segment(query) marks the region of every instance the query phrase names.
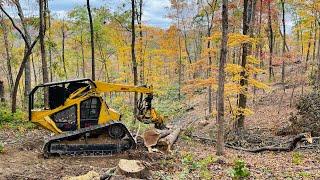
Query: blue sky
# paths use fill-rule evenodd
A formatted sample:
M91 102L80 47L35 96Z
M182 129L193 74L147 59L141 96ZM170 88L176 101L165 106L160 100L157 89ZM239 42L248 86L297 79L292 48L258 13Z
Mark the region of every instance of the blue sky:
M170 1L168 0L144 0L143 15L143 21L148 24L154 26L165 28L169 27L171 20L167 18L166 19L167 9L170 5ZM63 16L69 11L75 7L78 6L83 6L86 4L86 0L50 0L49 2L50 8L52 12L59 16ZM130 0L91 0L90 2L93 7L99 7L104 5L108 5L111 9L115 9L120 5L124 3L130 4Z

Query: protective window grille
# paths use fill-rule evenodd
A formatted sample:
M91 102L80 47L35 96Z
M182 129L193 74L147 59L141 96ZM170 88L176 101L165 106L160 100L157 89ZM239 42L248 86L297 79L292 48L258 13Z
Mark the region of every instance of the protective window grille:
M100 111L100 107L101 103L100 104L99 98L95 97L93 97L86 100L81 103L81 119L90 119L94 120L98 118L99 116Z

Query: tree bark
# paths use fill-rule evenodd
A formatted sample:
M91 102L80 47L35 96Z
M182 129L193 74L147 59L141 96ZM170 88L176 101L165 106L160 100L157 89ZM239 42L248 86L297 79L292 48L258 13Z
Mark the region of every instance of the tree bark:
M49 82L49 78L47 64L46 56L45 41L46 23L46 0L39 0L39 4L40 26L39 31L40 47L41 55L42 69L43 83L47 83ZM45 108L49 108L49 97L48 88L44 88L44 102Z
M224 92L225 74L225 70L224 70L227 57L227 51L228 31L228 0L223 0L222 3L222 37L220 58L219 71L218 93L217 107L218 113L217 120L218 124L217 139L217 155L219 156L224 154Z
M93 23L91 11L90 6L90 0L87 0L87 8L89 17L90 27L90 31L91 45L91 49L92 71L92 80L95 81L95 55L94 38L94 34Z
M171 147L172 147L174 143L177 139L180 133L181 129L182 128L178 128L176 129L171 133L167 136L163 138L159 139L158 144L160 146L164 147L164 150L168 152L169 151L171 151Z
M316 83L316 88L319 89L320 87L320 31L318 29L318 42L317 57L317 70L316 81L315 85ZM319 27L319 24L318 25Z
M149 148L149 147L156 146L158 142L159 139L164 137L170 134L171 132L172 134L172 130L164 130L154 129L150 129L146 131L143 134L144 145Z
M63 19L63 23L61 28L62 38L62 50L61 54L62 52L61 56L63 65L64 72L65 74L65 78L68 79L68 76L66 68L65 57L65 42L66 36L65 27L65 23Z
M3 36L5 48L6 54L6 64L7 66L9 87L10 93L12 90L14 81L13 83L13 80L12 65L11 60L12 58L10 52L10 47L8 37L8 32L7 25L6 25L3 17L1 17L1 26L3 30ZM11 92L10 95L11 97Z
M15 3L21 23L24 33L25 37L27 41L25 43L25 49L24 53L26 54L28 50L28 47L30 47L31 41L31 37L29 32L27 29L27 25L26 23L24 14L19 0L17 0L13 3ZM28 97L29 93L31 90L31 69L30 60L30 56L28 56L27 59L25 66L25 85L24 98L24 102L23 106L26 107L26 102L28 101Z
M0 9L9 19L14 28L16 29L24 41L25 44L27 48L27 50L24 54L24 56L19 68L18 72L14 85L12 92L12 100L11 109L12 113L15 113L17 108L17 95L19 84L20 81L29 58L32 52L32 50L38 41L39 40L39 36L36 37L34 41L30 44L29 45L29 41L27 35L23 33L23 31L15 24L14 20L4 9L2 4L0 4ZM19 6L16 7L20 7L20 11L19 9L18 12L21 11L22 13L21 7ZM20 14L19 14L20 16L22 15ZM15 1L18 2L20 1Z
M132 13L131 20L131 26L132 30L131 31L131 51L132 65L132 69L134 85L138 85L138 76L137 65L135 51L136 31L135 33L135 0L131 0L131 9ZM133 111L135 117L137 114L137 109L138 93L134 93L134 104Z
M5 102L4 88L4 82L2 81L0 81L0 102Z
M282 12L282 17L283 33L283 43L282 52L283 56L285 56L286 50L286 33L285 18L285 0L281 0ZM286 57L283 57L282 64L281 82L284 83L285 81L285 63L284 58Z
M85 64L84 49L83 34L82 30L81 32L81 35L80 40L81 50L82 64L82 73L84 79L86 77L85 70Z
M140 84L144 84L144 60L143 53L144 55L143 50L143 39L142 22L142 18L143 10L142 12L143 4L143 0L139 0L139 12L137 14L137 21L139 28L139 39L140 47L139 51L140 55Z
M305 71L309 70L308 69L308 64L310 56L311 41L312 39L312 31L310 30L309 38L308 43L307 53L306 58L305 67Z
M237 118L236 124L235 126L237 130L244 128L244 122L245 116L242 110L246 108L247 101L247 97L245 93L240 93L238 103L239 101L239 114ZM249 7L250 4L249 4L248 0L244 0L244 5L243 3L244 8L243 13L243 35L248 35L249 30L250 18L251 13L252 12L248 11ZM248 52L249 51L248 44L249 43L244 43L242 46L242 57L241 66L245 69L246 68ZM247 84L248 86L247 77L245 70L243 70L240 74L241 78L240 82L240 86L243 88L246 93L247 91Z
M211 33L213 26L213 21L215 13L215 10L217 6L217 0L215 0L213 7L208 1L208 6L210 7L211 11L211 16L209 13L204 7L204 10L206 15L207 23L207 35L208 39L211 35ZM207 78L210 78L211 76L212 61L212 57L210 51L211 46L211 42L212 41L208 40L207 45L207 49L209 50L208 55L208 63L207 74ZM212 86L211 84L208 88L208 104L209 114L212 114L213 110L212 105Z
M53 80L54 75L53 74L52 59L52 44L50 43L49 46L48 51L49 49L49 62L50 78L50 82L54 81ZM49 41L51 42L52 38L51 31L51 13L49 9L49 3L47 0L47 9L46 7L48 14L48 23L49 33L48 31L49 37Z
M318 28L317 23L315 20L314 27L314 37L313 50L313 54L312 61L314 64L316 57L316 48L317 40L316 42L317 38L317 34ZM311 73L313 73L312 71Z
M272 25L271 12L271 1L268 1L268 18L269 34L269 78L270 82L272 78L272 73L273 69L272 65L273 55L273 36L274 38Z

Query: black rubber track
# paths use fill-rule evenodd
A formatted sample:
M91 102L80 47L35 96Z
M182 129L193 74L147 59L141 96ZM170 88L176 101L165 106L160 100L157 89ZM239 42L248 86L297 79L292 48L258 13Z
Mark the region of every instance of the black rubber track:
M74 131L69 132L59 135L55 136L49 140L44 144L43 151L45 157L49 157L51 155L91 155L89 156L96 155L96 156L103 155L112 154L128 150L135 147L136 143L134 139L131 134L123 123L119 122L112 122L102 125L97 125L84 128ZM73 141L83 137L91 138L95 138L97 136L104 134L108 135L108 129L113 126L118 126L122 127L126 134L124 138L120 139L112 140L114 141L118 141L118 143L108 144L87 144L83 143L79 144L73 144L63 143L66 141Z

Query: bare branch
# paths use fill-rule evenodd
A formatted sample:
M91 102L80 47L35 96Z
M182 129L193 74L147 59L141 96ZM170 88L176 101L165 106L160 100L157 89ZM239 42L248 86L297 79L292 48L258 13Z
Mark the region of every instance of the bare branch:
M13 26L19 33L23 39L26 45L29 46L29 44L26 38L26 37L22 31L15 23L12 17L7 13L3 7L2 3L1 5L0 3L0 9L9 19Z

